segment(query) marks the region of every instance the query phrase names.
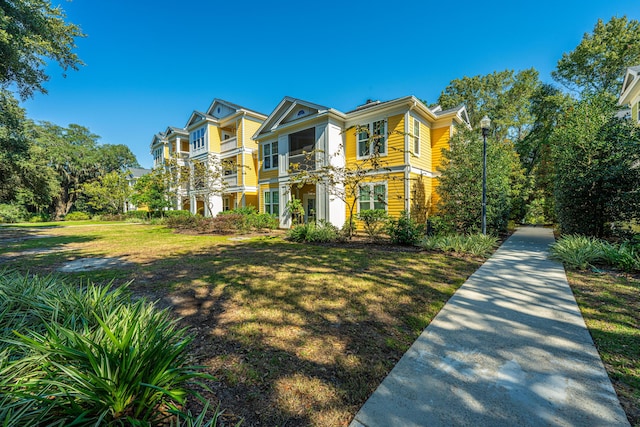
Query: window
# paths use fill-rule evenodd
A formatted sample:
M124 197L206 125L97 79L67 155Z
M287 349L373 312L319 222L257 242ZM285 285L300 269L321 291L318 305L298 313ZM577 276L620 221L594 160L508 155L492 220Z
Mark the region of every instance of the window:
M206 132L204 127L196 130L190 134L190 139L191 143L192 151L196 151L205 148L205 136Z
M379 120L371 123L359 126L359 131L357 135L357 149L358 157L364 157L369 156L372 152L381 155L386 153L386 125L385 120Z
M384 183L373 183L371 184L364 184L360 186L359 207L359 211L375 209L379 209L386 210L387 203L386 184Z
M228 197L224 197L223 200L223 211L229 211L230 209L230 198Z
M162 160L162 148L158 148L153 151L154 163L156 165L157 165L161 164Z
M275 190L269 190L264 192L264 208L266 213L274 215L279 216L279 193L277 189Z
M222 165L223 173L224 176L234 175L237 174L237 160L238 159L235 158L231 159L226 159L222 161Z
M263 169L274 169L278 167L278 143L276 140L275 142L267 143L263 145Z
M420 152L420 122L416 119L414 117L413 128L413 151L416 156L419 156Z

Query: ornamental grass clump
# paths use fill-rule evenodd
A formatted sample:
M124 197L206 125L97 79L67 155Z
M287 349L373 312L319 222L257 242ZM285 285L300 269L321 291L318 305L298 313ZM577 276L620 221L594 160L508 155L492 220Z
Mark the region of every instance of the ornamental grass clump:
M0 276L0 298L3 307L0 313L0 425L152 425L175 422L180 415L190 393L188 386L198 379L206 377L197 367L189 366L186 348L191 340L166 310L160 310L144 299L132 303L125 286L112 290L91 284L72 286L55 277L24 276L17 273L5 271Z
M551 246L550 250L551 258L558 260L564 263L566 267L570 268L583 270L605 261L605 254L612 250L611 245L594 237L572 234L563 236Z
M460 254L465 254L487 258L491 255L498 245L498 240L495 236L479 234L462 235L460 234L448 234L428 236L421 241L420 245L423 249L430 250L439 250L445 252L452 252Z

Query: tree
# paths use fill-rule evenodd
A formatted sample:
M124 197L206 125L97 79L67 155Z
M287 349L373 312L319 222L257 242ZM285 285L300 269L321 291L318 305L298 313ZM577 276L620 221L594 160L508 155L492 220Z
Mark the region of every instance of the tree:
M483 142L478 132L467 129L460 129L452 138L450 142L451 149L444 152L444 163L439 169L441 173L440 182L437 188L440 198L438 209L445 221L451 224L457 232L466 233L479 232L481 228L482 192L482 158ZM507 140L496 140L488 137L487 146L487 228L489 232L496 233L506 231L513 199L517 197L523 185L522 172L518 157L511 142Z
M136 182L131 195L131 199L136 206L141 207L147 207L152 212L161 211L172 206L171 198L169 192L167 172L161 169L154 169L151 173L141 176Z
M6 90L0 88L0 203L7 203L11 201L15 198L15 191L20 185L22 178L20 171L19 162L24 159L28 158L29 145L26 130L26 120L25 111L19 107L17 100Z
M600 237L606 234L608 225L621 221L627 222L640 216L640 129L629 121L615 117L615 103L607 93L587 95L584 99L574 103L567 111L563 121L554 133L553 159L554 163L556 208L559 222L563 233L581 233Z
M34 91L46 92L43 83L48 80L45 70L47 59L52 59L65 71L70 68L75 70L83 64L73 51L76 47L75 38L84 36L78 26L65 22L65 13L59 6L54 7L49 0L14 0L10 1L0 1L0 85L4 88L14 84L22 98L30 97Z
M225 176L237 173L237 164L229 160L221 160L217 157L213 156L204 160L193 162L193 166L191 172L191 183L193 191L197 194L197 197L203 200L212 216L216 214L213 201L215 196L221 196L229 186Z
M125 202L129 198L131 191L127 178L128 171L112 171L100 177L94 181L82 184L82 192L88 199L87 204L93 208L96 212L117 214L123 211Z
M617 96L620 90L625 68L640 63L640 23L635 20L628 20L626 16L619 18L613 17L606 23L599 19L591 34L585 33L580 43L573 51L563 54L557 65L557 69L552 72L552 77L568 89L574 91L580 95L587 94L608 93L612 96Z
M469 115L470 123L473 128L479 128L480 119L486 114L492 121L492 134L495 139L501 140L508 138L514 141L520 140L526 136L533 124L533 118L530 112L530 98L540 84L537 71L532 68L515 73L512 69L481 76L465 77L451 81L439 97L438 102L444 109L465 105Z

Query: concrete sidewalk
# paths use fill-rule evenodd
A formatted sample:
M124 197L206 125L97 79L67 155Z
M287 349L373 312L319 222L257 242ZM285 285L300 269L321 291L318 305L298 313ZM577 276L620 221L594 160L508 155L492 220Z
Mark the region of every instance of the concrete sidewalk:
M629 426L628 422L585 325L567 281L562 265L548 259L548 247L554 241L551 229L527 227L518 230L456 293L410 348L357 414L349 427L434 426Z

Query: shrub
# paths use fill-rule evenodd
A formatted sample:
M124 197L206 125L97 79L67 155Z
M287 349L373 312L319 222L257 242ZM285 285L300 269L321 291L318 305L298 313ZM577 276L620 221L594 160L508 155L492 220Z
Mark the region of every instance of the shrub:
M9 421L16 425L159 425L175 417L189 394L188 385L198 378L208 377L187 364L186 349L191 339L166 310L160 310L152 303L141 300L132 303L126 287L109 288L92 285L71 286L55 277L25 276L5 270L0 276L0 292L4 305L0 318L0 354L0 421Z
M26 220L28 216L28 213L24 206L19 205L7 204L0 204L0 223L11 223L22 222Z
M64 216L64 221L74 221L87 220L91 219L90 215L88 213L80 211L76 211L74 212L68 213L68 214Z
M564 263L568 268L585 269L605 260L605 252L610 251L609 244L598 239L591 237L574 234L563 236L551 246L550 251L551 257Z
M34 214L27 220L31 223L34 223L47 222L51 221L51 215L43 212L38 214Z
M163 211L164 215L166 218L179 217L189 217L193 216L190 211L186 210L169 210L167 211Z
M408 211L402 211L401 216L397 219L390 219L387 228L387 233L390 236L392 243L402 245L415 245L419 242L421 237L422 237L423 231L422 227L415 222L409 215Z
M340 240L341 236L339 229L327 221L321 220L316 224L314 223L310 223L294 226L287 231L287 239L297 242L306 242L310 243L314 242L319 243L325 243L334 242Z
M479 233L470 235L450 234L430 236L423 239L420 244L421 247L428 250L438 250L446 252L452 252L462 254L467 254L486 258L490 256L498 245L498 239L490 235L484 235Z
M376 240L380 239L385 227L388 220L387 212L383 209L376 209L372 210L364 210L359 213L358 217L363 223L364 229L367 234L371 239Z
M191 229L195 230L201 228L201 223L204 219L203 217L195 215L191 216L185 216L180 215L176 216L173 216L166 218L165 225L170 228L177 229Z
M150 214L148 211L140 210L136 210L134 211L130 211L126 212L125 216L129 219L135 219L142 220L146 221L150 216Z
M127 217L123 214L102 214L104 215L100 215L100 220L105 221L124 221Z

